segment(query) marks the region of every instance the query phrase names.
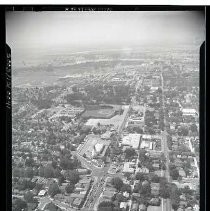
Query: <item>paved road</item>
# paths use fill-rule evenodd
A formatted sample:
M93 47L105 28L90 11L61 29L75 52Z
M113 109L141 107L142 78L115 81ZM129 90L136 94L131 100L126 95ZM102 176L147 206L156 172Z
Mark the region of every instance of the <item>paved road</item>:
M77 209L71 207L67 204L64 203L57 200L53 200L53 203L58 206L58 207L67 211L76 211Z
M164 117L164 132L163 130L161 134L162 136L162 149L164 153L166 160L166 167L165 176L168 182L171 182L171 179L169 171L169 150L167 144L167 136L168 134L165 128L166 123L166 119ZM161 200L163 201L162 211L171 211L171 200L169 199L165 199ZM165 106L164 89L164 82L162 72L161 74L161 79L162 95L162 104L164 113L165 115Z
M85 202L82 210L87 210L87 208L92 211L95 204L99 197L99 196L103 190L103 185L104 181L108 174L108 169L109 171L110 164L104 167L99 168L99 167L94 166L91 162L89 162L83 157L77 153L75 151L74 156L75 154L80 161L83 166L91 170L92 171L91 176L95 178L95 180L87 198Z
M84 167L89 169L92 170L92 174L91 175L96 178L96 179L95 183L90 191L90 192L85 203L84 204L83 208L80 210L84 211L87 210L92 211L94 210L96 206L94 205L97 203L100 196L103 190L103 188L104 182L108 176L111 176L108 173L109 167L110 169L110 164L104 167L99 168L99 167L94 166L91 162L89 162L83 157L76 152L74 153L80 161L81 163ZM118 131L119 135L120 135L124 127L129 114L130 104L129 107L126 109L124 119Z

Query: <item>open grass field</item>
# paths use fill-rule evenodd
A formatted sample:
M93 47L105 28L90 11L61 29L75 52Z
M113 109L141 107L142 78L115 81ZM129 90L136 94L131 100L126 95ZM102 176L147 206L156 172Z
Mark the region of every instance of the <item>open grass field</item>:
M115 111L112 109L99 109L95 110L88 110L84 112L82 116L84 117L93 118L99 118L99 119L101 118L108 119L114 116L115 115Z
M114 116L110 118L105 119L104 117L104 119L100 118L90 118L86 123L87 126L96 126L99 122L102 125L113 125L116 129L122 124L129 109L129 106L123 106L124 111L122 115L118 115L120 114Z

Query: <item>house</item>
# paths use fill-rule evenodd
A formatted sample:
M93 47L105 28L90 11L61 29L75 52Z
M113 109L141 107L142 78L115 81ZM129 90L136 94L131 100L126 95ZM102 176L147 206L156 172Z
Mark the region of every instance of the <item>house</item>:
M36 183L38 179L39 178L35 178L35 176L31 181L31 182Z
M79 208L81 205L83 200L80 198L75 198L72 204L73 207Z
M145 205L144 204L140 204L139 207L139 211L146 211L147 209Z
M140 199L140 193L134 193L133 192L132 197L136 200Z
M182 177L186 177L186 175L185 171L181 168L180 170L179 168L179 175Z
M193 210L192 207L189 207L185 208L185 211L192 211Z
M39 192L38 190L34 188L32 191L33 195L37 196Z
M70 204L70 206L73 202L75 198L68 197L67 199L66 197L66 203Z
M83 199L84 197L84 195L80 194L73 193L69 195L71 196L69 197L74 198L79 198Z
M121 202L120 205L120 209L122 209L126 210L126 209L128 206L128 202Z
M149 173L149 169L145 167L141 167L143 168L137 168L136 172L147 173Z
M127 198L129 197L129 194L126 190L124 193L123 191L123 196Z
M185 207L187 206L187 202L185 201L180 201L179 204L180 206Z
M145 179L142 183L143 187L145 185L148 185L150 183L146 180Z
M194 211L199 211L199 205L197 204L195 204L193 208Z
M160 168L160 164L158 163L153 163L152 165L155 170L159 170Z
M84 178L78 182L81 184L89 184L91 182L91 178Z
M149 202L150 205L155 206L160 206L160 199L158 198L152 198Z
M155 195L155 196L159 195L160 185L159 183L151 183L151 194Z
M160 206L148 206L147 209L147 211L162 211L162 207Z
M138 211L139 209L139 204L137 203L133 203L131 207L131 211Z
M65 183L66 184L62 184L60 187L61 192L64 193L66 192L66 188L67 184Z
M57 194L54 196L54 200L55 199L59 201L63 201L64 197L64 195L62 194Z
M42 197L43 195L44 197L47 192L46 190L40 190L40 193L39 191L38 196Z
M186 198L184 194L183 194L181 195L180 196L180 200L185 201L186 201Z
M77 170L80 175L83 175L88 174L88 169L79 169Z
M153 172L155 173L154 174L160 177L162 176L162 171L161 170L157 170Z
M105 190L103 193L103 198L110 199L110 201L113 196L114 196L115 192L116 191L110 191L112 190L108 191L110 190Z

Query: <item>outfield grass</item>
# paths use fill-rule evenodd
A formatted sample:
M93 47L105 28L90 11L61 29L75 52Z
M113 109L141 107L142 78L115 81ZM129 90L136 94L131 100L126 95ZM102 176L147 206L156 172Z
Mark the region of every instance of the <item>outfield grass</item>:
M108 119L114 116L115 115L115 111L112 109L100 109L96 110L89 110L85 111L82 115L83 117L94 118L103 118Z

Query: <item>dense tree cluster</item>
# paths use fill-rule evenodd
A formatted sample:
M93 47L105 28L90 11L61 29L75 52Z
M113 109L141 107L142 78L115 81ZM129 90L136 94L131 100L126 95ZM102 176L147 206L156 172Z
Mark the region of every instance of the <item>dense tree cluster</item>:
M17 198L18 199L14 199L12 202L12 211L24 211L22 210L26 211L27 209L27 204L24 200Z
M60 191L58 184L55 182L53 183L51 183L48 190L48 194L52 197L61 192Z
M123 185L123 183L122 179L118 177L114 177L113 179L112 177L111 184L119 191L120 191Z

